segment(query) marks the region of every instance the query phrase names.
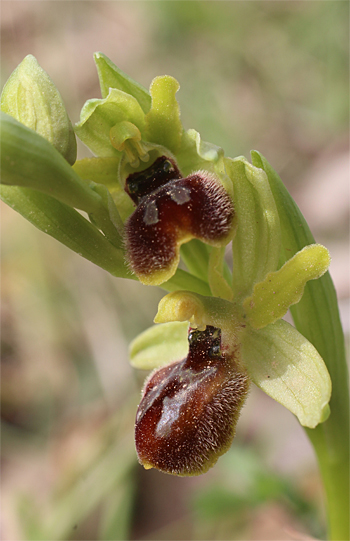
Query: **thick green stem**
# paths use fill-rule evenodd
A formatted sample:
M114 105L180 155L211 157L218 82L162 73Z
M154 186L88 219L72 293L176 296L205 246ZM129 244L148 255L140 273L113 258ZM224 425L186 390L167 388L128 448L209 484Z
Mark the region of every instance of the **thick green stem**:
M330 402L331 414L327 421L319 425L314 429L305 429L314 447L318 460L326 494L329 525L329 538L334 541L343 541L350 538L349 523L349 405L348 376L345 352L343 331L341 326L335 290L330 276L327 272L323 277L306 285L303 297L299 303L290 309L297 329L316 347L326 364L332 380L332 397ZM282 232L283 256L284 262L306 245L314 243L314 239L303 216L278 176L265 159L258 152L252 152L252 163L266 171L279 212Z

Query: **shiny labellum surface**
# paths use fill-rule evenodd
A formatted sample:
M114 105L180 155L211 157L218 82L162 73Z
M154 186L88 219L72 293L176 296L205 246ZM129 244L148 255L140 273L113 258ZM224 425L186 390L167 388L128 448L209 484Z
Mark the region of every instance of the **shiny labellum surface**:
M134 173L129 175L126 181L125 190L134 202L137 205L143 197L151 193L156 189L166 184L171 180L181 178L181 175L174 161L166 156L160 156L150 167L143 171Z
M226 355L221 349L220 329L208 326L205 331L191 331L189 335L189 353L186 359L172 364L155 371L146 382L141 402L136 415L135 432L136 449L140 463L147 468L154 467L163 472L181 476L196 475L206 472L230 446L235 432L235 426L248 389L248 379L246 374L238 369L234 357Z
M176 270L179 260L179 248L181 244L188 241L192 238L197 238L209 244L222 246L230 233L234 212L232 201L222 185L218 183L216 179L208 173L199 171L187 177L171 180L143 198L137 208L127 221L125 225L125 238L129 262L132 270L142 282L157 285L170 278Z

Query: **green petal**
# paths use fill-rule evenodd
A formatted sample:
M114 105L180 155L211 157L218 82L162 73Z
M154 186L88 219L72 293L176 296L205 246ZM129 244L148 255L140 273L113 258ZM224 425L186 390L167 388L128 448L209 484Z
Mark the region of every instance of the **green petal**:
M94 59L96 64L101 90L102 98L107 97L110 88L118 89L134 97L139 103L145 114L148 113L151 106L151 98L147 90L141 85L135 81L121 70L106 56L100 52L94 53Z
M39 229L49 235L53 237L83 257L96 264L115 276L132 278L125 264L123 252L112 245L101 232L82 216L79 212L49 196L34 190L12 186L1 186L1 199Z
M134 368L146 370L150 370L182 359L186 357L188 352L188 322L172 322L153 326L142 333L131 342L129 351L131 364Z
M245 299L243 306L248 317L250 323L254 328L259 329L271 323L273 323L284 316L290 306L299 302L303 294L305 285L307 281L316 279L323 275L327 270L330 263L330 256L328 250L321 245L314 244L306 247L291 258L277 271L267 275L264 281L260 282L254 286L253 295Z
M92 99L87 101L82 109L79 123L75 125L75 130L80 139L97 155L101 157L115 156L119 156L122 154L113 147L110 138L110 130L117 124L123 121L127 121L135 125L142 133L145 128L145 115L138 101L132 96L120 90L111 88L107 97L103 99Z
M60 94L53 82L47 74L40 66L34 56L28 54L10 76L3 89L1 97L1 110L10 115L26 126L39 134L52 144L65 159L71 164L75 163L77 149L75 135Z
M267 394L295 414L303 426L314 428L321 422L325 421L329 413L328 403L331 395L331 381L326 367L320 355L310 342L299 333L296 329L286 322L281 320L260 330L254 330L248 326L242 336L241 352L243 361L253 382Z
M172 152L176 152L180 146L183 129L181 121L179 107L175 95L179 88L179 84L173 77L165 75L156 77L152 82L150 88L150 93L152 97L152 105L150 111L146 116L148 140L166 147Z
M244 158L240 157L233 160L229 158L225 159L226 170L233 184L235 209L237 224L236 234L232 244L233 254L233 285L236 298L243 298L252 292L253 284L264 279L267 273L277 269L281 249L280 226L279 217L273 196L269 186L268 179L264 171L253 166Z

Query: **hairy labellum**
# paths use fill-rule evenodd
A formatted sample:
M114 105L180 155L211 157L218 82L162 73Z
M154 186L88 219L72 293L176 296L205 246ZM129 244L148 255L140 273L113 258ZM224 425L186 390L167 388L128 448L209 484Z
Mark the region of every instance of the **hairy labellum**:
M138 205L125 224L126 247L131 268L143 283L156 285L164 282L173 275L179 262L179 250L181 244L195 238L216 246L222 246L230 234L234 213L233 204L227 192L214 176L204 171L199 171L184 178L172 178L178 170L173 162L165 160L143 172L132 175L127 179L126 190ZM161 171L167 161L172 165L167 173Z
M234 436L236 423L248 390L249 382L246 373L238 366L233 355L227 355L221 349L221 334L219 329L208 326L205 331L191 331L189 335L189 353L186 359L172 364L155 371L146 382L141 402L136 415L135 436L136 449L140 463L146 468L154 467L163 472L181 476L196 475L204 473L215 464L218 458L229 449Z

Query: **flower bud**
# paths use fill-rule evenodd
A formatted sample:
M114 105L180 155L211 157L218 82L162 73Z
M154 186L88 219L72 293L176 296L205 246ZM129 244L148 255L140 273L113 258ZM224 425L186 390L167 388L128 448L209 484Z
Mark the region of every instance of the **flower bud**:
M76 159L77 147L75 135L61 96L50 77L40 66L34 56L28 54L11 75L4 87L1 96L1 110L36 132L50 142L70 164L74 164Z
M164 367L155 371L146 382L141 402L136 415L135 436L136 449L140 463L147 469L154 467L163 472L181 476L198 475L204 473L216 463L217 459L229 449L235 433L235 426L248 390L249 382L247 375L236 361L234 354L228 355L221 347L221 330L208 325L204 331L191 330L189 334L189 352L187 358Z
M229 195L214 175L206 171L197 171L183 179L172 160L162 157L146 170L129 176L126 182L126 190L138 205L136 209L125 224L126 246L131 269L144 284L159 285L172 277L178 267L180 246L194 237L214 246L226 245L230 237L234 212L232 201Z

